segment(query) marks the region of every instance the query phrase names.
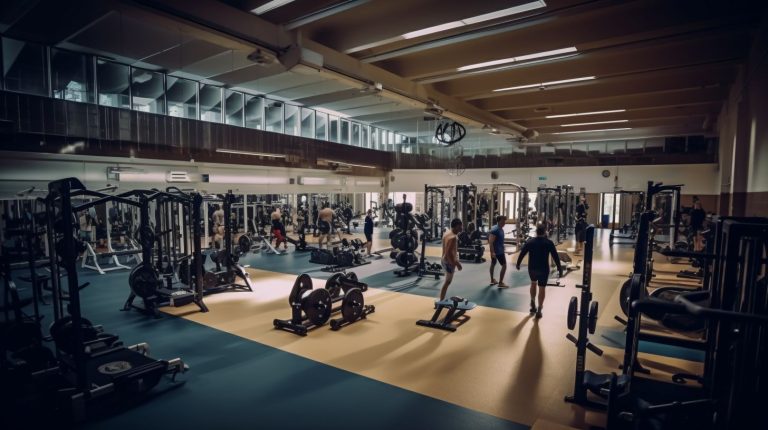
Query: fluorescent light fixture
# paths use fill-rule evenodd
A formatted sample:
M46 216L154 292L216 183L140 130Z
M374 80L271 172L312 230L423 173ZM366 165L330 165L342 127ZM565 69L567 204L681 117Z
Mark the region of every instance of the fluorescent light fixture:
M344 118L348 118L351 116L344 113L330 109L319 107L312 107L315 111Z
M153 172L151 173L119 173L119 182L153 183L166 183L166 172Z
M438 25L415 31L406 33L401 36L405 39L409 39L418 37L430 34L448 30L455 28L461 27L467 25L461 21L454 21Z
M251 10L252 14L260 15L268 12L274 9L281 7L290 3L295 0L272 0L256 8Z
M578 131L559 132L551 133L552 134L560 135L563 134L569 134L586 133L597 132L618 131L625 130L629 130L632 128L612 128L610 129L586 130Z
M381 186L381 180L374 181L372 180L356 180L355 183L358 186Z
M217 148L216 151L218 153L222 153L242 155L257 156L261 157L280 158L286 158L286 154L278 154L264 153L244 151L228 149L221 148Z
M263 185L276 185L289 184L289 178L285 177L269 176L259 176L237 175L231 175L209 174L209 183L226 184L240 184Z
M588 125L606 124L611 123L625 123L629 121L625 119L623 120L599 121L597 122L580 123L566 124L562 124L561 127L585 126Z
M570 79L555 81L524 85L504 88L496 89L492 91L496 92L509 91L514 90L530 88L543 87L562 84L596 79L596 76L589 76L585 77L575 78Z
M375 170L376 166L368 165L357 164L334 160L324 159L318 159L318 161L322 161L327 163L330 164L334 164L353 167L370 168Z
M527 60L551 56L568 53L572 53L578 50L574 47L568 47L559 49L541 52L514 57L490 61L463 66L456 69L459 71L463 71L476 69L499 65L524 61Z
M599 111L589 112L569 114L549 115L544 118L557 118L577 116L586 115L594 115L601 114L614 113L625 112L627 109L620 109L616 110Z
M300 177L300 183L303 185L340 185L342 180L337 179L318 177Z
M399 37L403 39L409 39L461 27L463 26L475 24L516 14L540 8L545 7L546 3L542 0L538 0L532 2L496 11L438 25L406 33Z

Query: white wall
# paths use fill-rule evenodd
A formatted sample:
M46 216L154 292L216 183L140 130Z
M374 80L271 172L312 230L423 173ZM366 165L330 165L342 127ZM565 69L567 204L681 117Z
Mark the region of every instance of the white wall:
M614 178L618 175L618 186L626 190L644 190L649 180L671 184L684 184L683 194L719 195L717 164L694 164L692 165L655 165L610 167L602 166L527 168L505 169L480 169L468 170L460 176L449 176L446 170L395 170L390 174L396 178L390 184L390 191L423 191L425 184L436 185L470 184L480 184L513 182L534 191L542 183L549 186L572 185L576 188L585 187L588 193L607 192L614 191ZM603 170L610 170L610 177L604 178L601 174ZM498 174L498 180L491 179L491 174L495 170ZM546 176L545 180L538 179Z
M302 169L289 169L281 167L230 165L195 162L183 162L118 158L32 154L0 152L0 198L15 198L16 193L33 186L41 190L47 190L47 182L68 177L77 177L89 189L104 188L107 184L116 185L122 190L157 188L162 189L172 185L182 188L193 188L211 193L221 193L230 190L242 194L272 194L313 192L328 193L383 192L384 177L357 177L320 170ZM107 179L107 167L119 165L143 170L139 173L121 174L119 181ZM186 171L193 180L189 183L166 183L165 176L170 171ZM327 184L303 185L298 181L300 177L330 182ZM202 174L209 174L211 182L201 183ZM252 184L254 180L273 182L269 184ZM295 180L293 186L287 182L288 177Z

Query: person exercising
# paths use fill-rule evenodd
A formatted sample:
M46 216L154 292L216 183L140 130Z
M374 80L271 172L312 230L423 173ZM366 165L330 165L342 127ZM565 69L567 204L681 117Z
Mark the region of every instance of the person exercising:
M223 209L218 205L214 205L214 211L212 215L212 219L214 228L214 245L216 248L220 248L220 244L224 236L225 232L224 220L225 216Z
M543 304L545 297L545 289L548 280L550 267L549 262L549 255L551 255L558 268L559 274L562 278L563 273L563 269L554 243L546 237L546 230L545 226L540 224L536 228L536 237L530 239L524 244L522 248L516 264L517 270L520 270L520 266L523 259L526 255L530 253L528 260L528 270L531 283L530 289L531 307L530 312L535 314L537 319L542 317ZM538 293L538 309L535 302L537 288L537 283L539 288Z
M506 261L506 257L504 245L504 232L503 228L506 222L506 216L500 215L495 218L496 223L491 229L488 235L488 242L491 253L490 276L491 280L490 285L494 285L498 284L498 288L508 288L508 285L504 283L504 279L507 266ZM494 274L495 267L497 262L500 264L500 281L496 281Z
M372 237L374 225L373 216L373 211L370 209L368 209L364 222L364 233L366 240L365 246L368 257L371 255L372 241Z
M280 210L276 209L271 215L272 234L275 238L275 249L278 250L281 243L284 245L284 250L287 251L288 250L286 236L285 227L282 221L282 216Z
M701 234L704 228L704 222L706 218L706 212L702 209L701 201L697 199L694 202L694 206L690 213L690 219L689 224L694 236L694 252L699 252L703 251L704 247L702 234Z
M456 218L451 221L451 228L443 235L442 242L442 264L446 272L445 280L440 292L439 301L444 300L449 286L451 284L455 270L462 270L462 266L459 260L458 251L458 242L457 235L463 230L463 225L460 219Z
M331 240L330 236L331 232L331 228L333 220L334 211L326 205L319 211L316 223L319 233L318 244L318 248L322 250L323 242L327 242L326 248L330 250Z

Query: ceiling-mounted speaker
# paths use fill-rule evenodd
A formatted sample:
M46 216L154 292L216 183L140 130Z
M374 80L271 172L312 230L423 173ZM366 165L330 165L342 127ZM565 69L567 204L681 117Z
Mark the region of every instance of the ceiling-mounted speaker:
M497 171L492 171L491 174L491 179L495 179L494 180L498 179L499 176Z

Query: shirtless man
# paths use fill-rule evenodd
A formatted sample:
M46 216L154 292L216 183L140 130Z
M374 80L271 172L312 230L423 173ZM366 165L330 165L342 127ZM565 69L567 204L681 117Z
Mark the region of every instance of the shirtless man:
M326 205L323 209L319 210L318 217L316 224L318 228L319 232L318 244L318 248L321 249L324 241L327 241L327 249L330 249L331 239L330 235L333 219L334 211Z
M215 209L212 215L212 219L214 227L214 247L219 248L220 246L218 245L223 238L225 233L224 218L224 211L219 205L215 205L214 208Z
M441 290L439 300L444 300L449 286L451 284L455 270L462 270L462 266L459 260L457 246L458 241L457 236L463 229L463 225L460 219L456 218L451 221L451 229L445 233L442 239L442 264L446 272L444 283Z

